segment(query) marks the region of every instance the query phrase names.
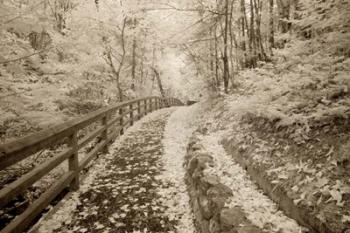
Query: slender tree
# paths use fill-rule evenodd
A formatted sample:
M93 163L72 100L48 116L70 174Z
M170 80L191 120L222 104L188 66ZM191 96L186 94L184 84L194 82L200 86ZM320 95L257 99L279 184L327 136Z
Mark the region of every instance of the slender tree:
M225 16L224 35L224 45L223 58L222 56L224 68L223 72L224 88L225 93L228 93L229 81L230 69L229 71L228 52L228 42L229 24L229 0L225 0Z
M269 41L270 51L270 55L273 56L273 50L275 42L274 35L274 0L269 0Z
M132 20L133 26L133 37L132 54L132 81L131 88L134 92L135 90L136 72L136 65L137 67L136 61L137 63L136 55L137 43L135 29L136 31L136 24L137 22L135 16Z
M160 76L159 72L158 71L155 67L151 67L155 74L155 79L156 77L158 87L162 97L164 98L166 97L162 82Z
M125 31L127 19L126 16L123 20L121 32L120 38L121 37L122 54L120 56L119 63L117 69L116 67L113 60L114 55L110 46L106 48L106 54L107 58L106 60L112 71L114 75L117 87L119 99L119 101L123 101L124 97L123 96L123 92L120 81L120 74L123 67L126 54L125 32Z

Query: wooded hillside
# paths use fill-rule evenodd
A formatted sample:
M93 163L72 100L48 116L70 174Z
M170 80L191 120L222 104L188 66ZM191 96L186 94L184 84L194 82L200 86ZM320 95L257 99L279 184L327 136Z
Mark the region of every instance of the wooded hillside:
M164 45L167 38L178 29L178 25L167 32L163 34L163 30L168 22L158 23L160 16L166 18L168 14L154 14L152 10L159 6L160 2L120 1L75 1L71 0L37 1L18 1L0 1L0 67L1 83L0 108L2 113L0 119L0 135L1 141L8 140L41 129L58 122L64 121L73 116L86 113L97 109L103 106L123 100L150 95L187 96L189 92L185 89L191 88L183 74L188 72L174 67L174 63L184 66L186 58L176 50ZM181 83L185 83L184 88L180 88Z
M183 103L201 102L197 106L204 118L195 122L201 124L193 138L203 141L206 136L220 149L223 143L226 150L248 159L250 165L264 172L276 189L285 188L293 204L307 210L312 209L314 218L338 232L347 232L350 222L350 157L348 152L350 145L350 0L133 0L0 0L0 143L7 142L116 103L140 97L155 96L179 98ZM0 187L5 186L51 156L57 148L40 151L28 161L20 163L9 169L0 171ZM30 202L36 194L45 191L42 184L21 199L22 204ZM16 216L0 211L0 222L8 222ZM187 138L182 140L180 146L185 154L187 140L193 131L186 131ZM65 171L61 170L47 179L49 183ZM186 116L178 116L178 125ZM185 121L190 125L193 121L189 118ZM197 113L192 112L188 117L194 117Z

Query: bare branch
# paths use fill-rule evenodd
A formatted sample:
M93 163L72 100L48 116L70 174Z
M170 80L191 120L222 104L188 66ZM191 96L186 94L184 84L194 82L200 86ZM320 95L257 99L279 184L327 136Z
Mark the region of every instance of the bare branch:
M37 52L32 53L28 55L25 55L25 56L13 59L0 62L0 64L5 64L13 62L19 61L23 59L25 59L35 55L40 54L44 52L52 49L54 47L51 47L44 49Z

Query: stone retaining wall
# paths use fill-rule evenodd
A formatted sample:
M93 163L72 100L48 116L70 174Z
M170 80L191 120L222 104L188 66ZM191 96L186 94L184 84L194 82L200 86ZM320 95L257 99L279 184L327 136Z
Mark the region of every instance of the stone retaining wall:
M220 183L220 178L212 172L212 167L215 166L213 159L209 154L205 153L198 138L199 133L195 132L191 138L188 146L184 165L187 171L186 178L192 207L195 219L195 224L199 233L205 233L257 233L261 231L250 223L245 216L243 210L239 207L231 208L225 207L225 204L232 195L232 190L228 187Z

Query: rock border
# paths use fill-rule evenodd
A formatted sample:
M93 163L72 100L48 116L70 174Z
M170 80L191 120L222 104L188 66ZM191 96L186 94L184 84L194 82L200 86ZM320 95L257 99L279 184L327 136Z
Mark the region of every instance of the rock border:
M244 211L239 207L229 208L225 206L229 198L233 195L231 189L220 182L220 178L216 175L205 173L206 168L216 166L213 162L213 157L209 154L204 152L198 138L198 130L192 136L187 147L187 153L185 157L184 166L186 170L186 176L185 178L190 198L190 202L193 212L195 225L198 232L203 233L260 233L262 231L251 223L246 217Z
M230 140L224 139L221 143L228 154L232 155L233 159L241 166L245 169L253 181L264 191L266 195L270 197L287 216L296 220L299 224L308 228L310 233L339 233L330 228L327 224L321 221L316 217L316 213L306 206L299 206L294 203L287 190L283 187L274 185L268 177L266 170L262 167L254 166L254 162L252 158L248 159L243 157L238 148L235 148L233 144Z

